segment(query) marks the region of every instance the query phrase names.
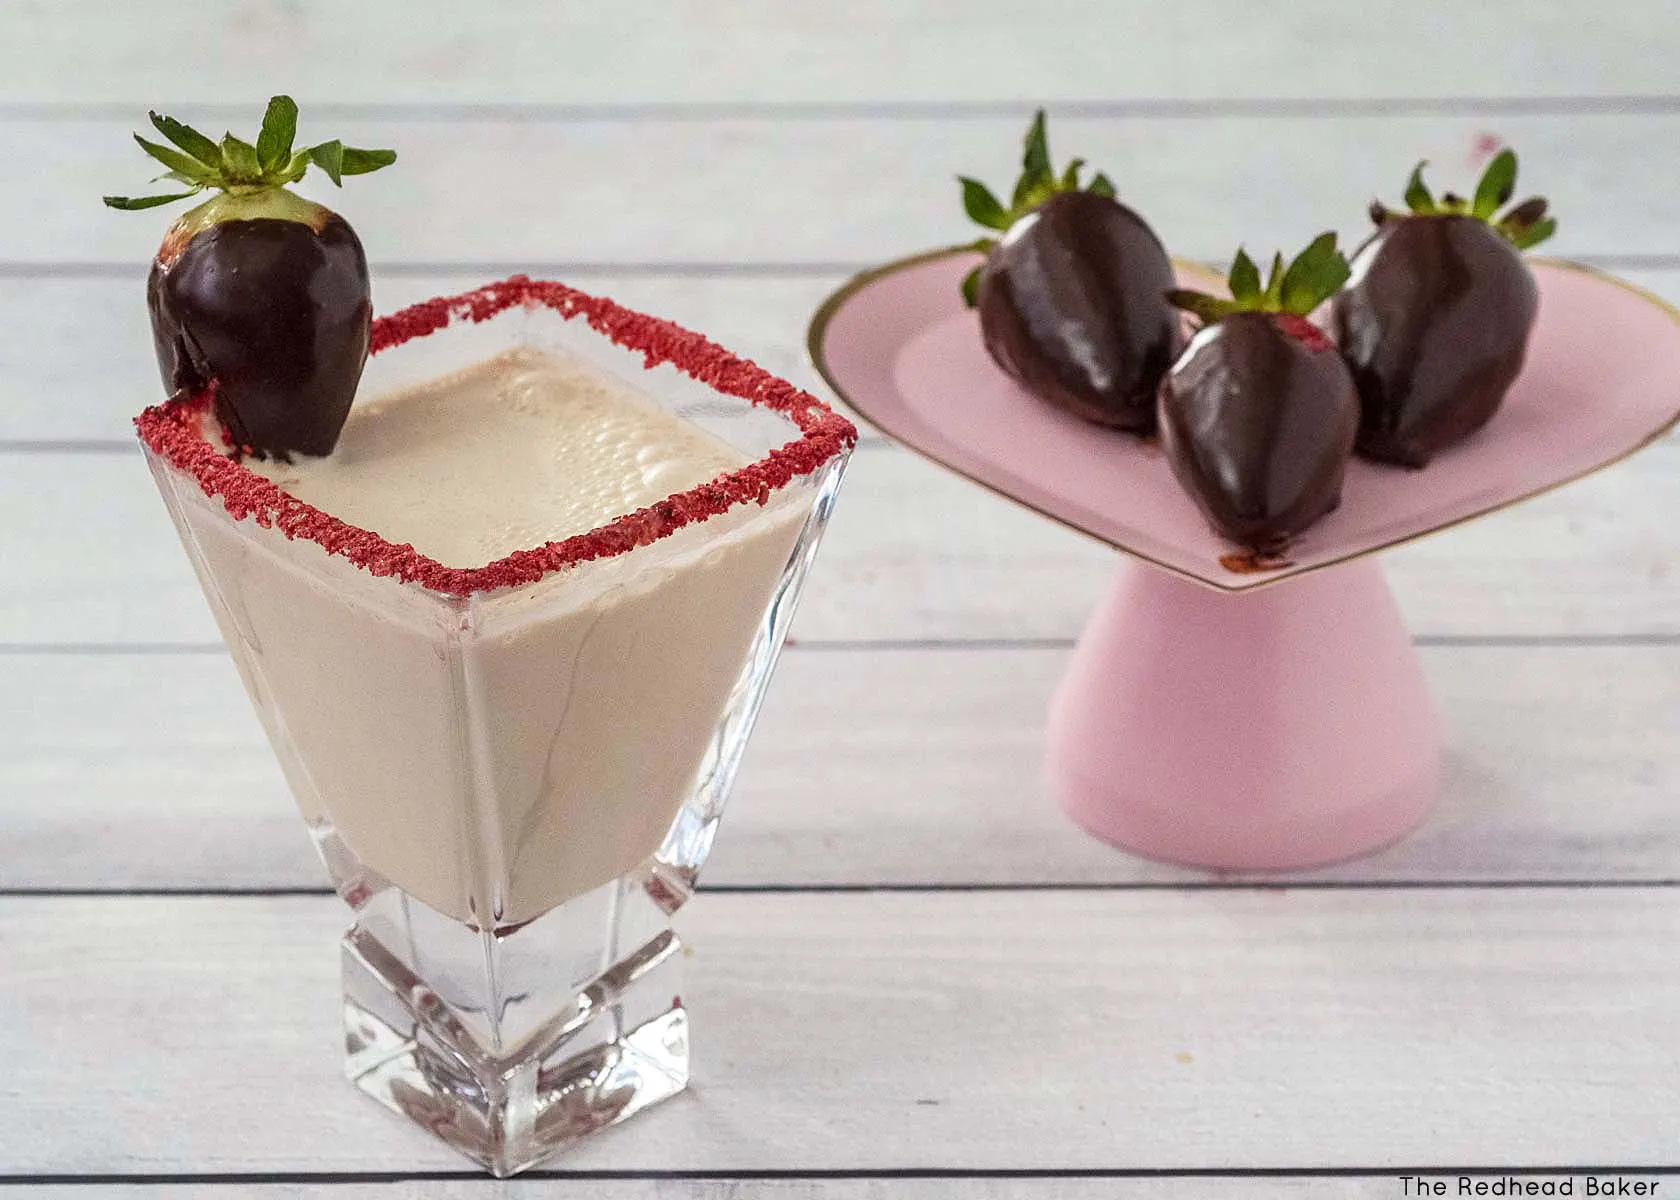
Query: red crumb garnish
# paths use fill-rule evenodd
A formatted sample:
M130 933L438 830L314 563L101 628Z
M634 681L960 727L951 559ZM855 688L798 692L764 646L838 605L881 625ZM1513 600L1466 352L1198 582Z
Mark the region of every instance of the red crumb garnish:
M205 441L200 420L213 398L214 387L146 409L134 420L142 440L152 451L191 476L238 521L248 517L291 538L306 538L377 576L389 576L453 596L527 584L577 563L623 554L743 503L765 504L775 490L818 469L857 442L856 428L817 398L691 331L559 284L516 276L462 295L426 301L373 322L370 348L377 353L442 329L456 320L483 321L517 305L543 305L570 319L580 317L615 344L642 354L647 369L666 363L716 390L783 413L802 435L740 469L574 537L514 553L480 568L450 568L412 548L349 524L290 495Z
M1281 554L1266 554L1253 550L1228 553L1220 557L1219 564L1228 571L1238 574L1253 574L1290 567L1294 564Z
M1306 317L1285 313L1274 314L1273 322L1283 333L1300 342L1313 352L1320 352L1333 349L1334 345L1321 329Z

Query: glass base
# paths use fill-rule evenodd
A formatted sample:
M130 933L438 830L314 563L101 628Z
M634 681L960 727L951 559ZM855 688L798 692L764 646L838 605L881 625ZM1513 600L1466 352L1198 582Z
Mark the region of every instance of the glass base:
M594 1131L613 1125L685 1089L689 1079L689 1023L678 986L683 946L667 925L622 957L613 954L617 937L595 947L608 965L581 987L560 986L556 976L520 981L522 951L532 951L553 970L555 938L576 930L567 908L608 909L613 933L628 933L626 906L653 918L655 906L630 899L643 891L625 879L516 930L482 933L457 926L452 948L418 932L431 922L415 913L419 903L392 888L381 898L401 906L401 925L368 913L342 939L347 1075L358 1087L501 1178L523 1171ZM484 956L473 975L490 986L461 993L464 963L457 954L471 941ZM409 964L419 962L438 980L423 979Z

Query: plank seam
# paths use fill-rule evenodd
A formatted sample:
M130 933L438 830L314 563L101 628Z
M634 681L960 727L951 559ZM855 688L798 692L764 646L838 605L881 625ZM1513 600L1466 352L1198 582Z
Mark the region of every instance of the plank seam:
M879 265L875 260L547 260L473 260L374 262L369 265L374 276L464 275L499 277L521 272L532 275L616 275L640 277L722 278L843 278ZM36 279L118 277L141 281L149 265L145 260L126 261L0 260L0 278ZM1651 270L1680 269L1680 252L1583 252L1568 256L1572 261L1606 270Z
M41 439L0 438L0 455L10 454L23 456L34 455L138 455L141 445L136 439L122 438L77 437ZM892 445L888 438L864 427L854 448L855 453Z
M1071 649L1077 639L1067 637L980 638L846 639L788 639L785 649L792 652L848 653L1046 651ZM1525 649L1660 648L1680 646L1680 632L1654 631L1611 634L1540 634L1486 635L1427 634L1414 637L1415 646L1437 649ZM226 653L220 642L25 642L0 644L0 656L89 657L212 655Z
M711 895L885 895L1031 893L1087 893L1306 892L1668 890L1680 887L1680 877L1594 879L1368 879L1346 880L1294 879L1228 879L1085 882L1039 881L916 883L756 883L701 885L698 892ZM0 886L0 899L120 899L127 898L214 899L330 897L336 893L326 885L165 886L124 887Z
M845 278L875 264L849 260L740 261L728 260L611 261L573 260L546 261L526 259L520 260L468 260L372 262L369 270L375 276L471 275L494 279L517 273L532 275L614 275L638 277L721 278ZM116 277L141 281L149 267L149 261L139 258L129 261L0 260L0 278L83 278Z
M309 113L324 119L393 122L628 123L655 121L696 122L736 120L778 122L977 120L1013 119L1040 107L1060 119L1202 120L1253 117L1330 120L1401 116L1501 115L1506 116L1615 116L1662 115L1680 112L1680 95L1668 93L1336 97L1183 97L857 101L741 101L576 103L560 102L312 102ZM144 105L115 102L0 102L0 122L61 122L134 120ZM250 115L249 104L180 102L162 104L163 111L207 119Z
M1254 1167L980 1168L941 1167L681 1170L677 1169L631 1169L533 1170L519 1176L520 1181L747 1181L1133 1179L1229 1179L1396 1178L1402 1175L1421 1176L1520 1177L1582 1175L1671 1176L1680 1174L1680 1167L1672 1164L1573 1164L1541 1166L1525 1164L1508 1166L1434 1166ZM78 1186L224 1184L254 1185L437 1182L489 1180L483 1172L462 1169L409 1171L322 1171L119 1173L72 1175L41 1173L0 1174L0 1187L57 1184Z

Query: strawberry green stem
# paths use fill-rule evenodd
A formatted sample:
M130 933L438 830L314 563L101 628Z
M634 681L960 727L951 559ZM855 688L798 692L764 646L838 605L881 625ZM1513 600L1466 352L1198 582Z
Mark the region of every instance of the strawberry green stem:
M1274 313L1304 318L1345 284L1351 272L1346 258L1337 247L1337 234L1328 231L1314 240L1301 254L1287 264L1280 254L1274 255L1268 279L1262 284L1260 269L1242 248L1237 251L1228 277L1229 299L1191 290L1174 290L1167 294L1173 304L1197 317L1205 325L1212 324L1233 313L1246 311Z
M1547 203L1542 197L1532 197L1505 209L1514 195L1518 166L1516 153L1508 147L1493 157L1479 179L1473 196L1467 199L1451 192L1435 197L1422 179L1427 162L1419 162L1413 170L1405 191L1405 203L1411 216L1465 216L1487 223L1521 251L1543 242L1556 231L1556 219L1546 216ZM1374 201L1369 209L1373 223L1380 225L1396 216L1379 201Z
M212 187L234 197L253 197L282 191L303 176L312 165L321 169L340 187L344 175L365 174L395 162L395 151L351 148L336 140L293 151L298 108L288 95L271 97L256 144L248 143L228 132L219 142L170 117L154 112L149 114L153 126L170 144L166 145L135 135L135 140L148 155L168 169L162 177L187 186L187 191L140 197L105 196L103 201L110 207L127 210L144 209L185 199Z

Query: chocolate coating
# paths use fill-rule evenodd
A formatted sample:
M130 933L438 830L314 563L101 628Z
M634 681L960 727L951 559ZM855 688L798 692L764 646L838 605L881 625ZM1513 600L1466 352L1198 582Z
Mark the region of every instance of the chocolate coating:
M1519 251L1487 224L1470 216L1408 216L1386 222L1353 259L1353 284L1335 298L1332 310L1336 338L1351 368L1361 397L1362 415L1358 451L1367 457L1415 468L1425 466L1436 453L1480 428L1493 416L1522 367L1538 303L1537 286Z
M226 220L196 233L167 268L154 263L148 282L148 303L160 368L166 388L196 390L218 380L217 413L239 444L261 455L285 459L292 454L330 454L345 420L367 357L372 315L366 259L357 235L342 218L331 214L318 232L306 223L271 218Z
M1107 197L1080 191L1058 194L1014 224L991 255L978 284L978 304L985 347L1002 369L1042 398L1094 422L1146 434L1154 429L1154 390L1182 343L1181 315L1164 296L1176 284L1171 263L1157 236L1136 213Z
M1160 435L1176 476L1218 532L1233 541L1262 553L1276 553L1295 535L1336 506L1359 424L1359 402L1349 370L1326 339L1316 348L1282 330L1275 315L1241 311L1200 332L1159 385Z

